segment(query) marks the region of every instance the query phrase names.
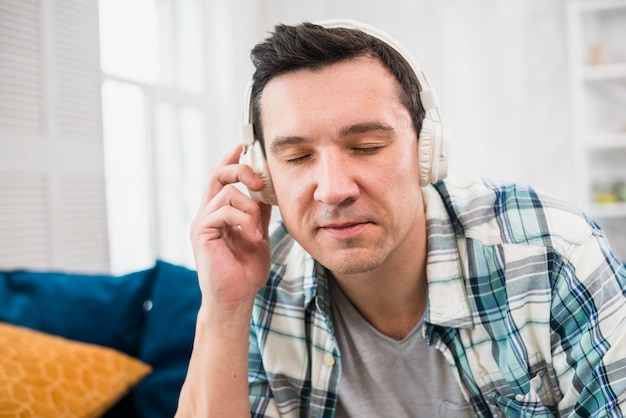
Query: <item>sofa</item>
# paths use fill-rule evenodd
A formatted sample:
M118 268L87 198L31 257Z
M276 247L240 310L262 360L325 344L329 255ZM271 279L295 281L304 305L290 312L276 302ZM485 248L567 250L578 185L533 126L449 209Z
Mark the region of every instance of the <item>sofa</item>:
M157 259L153 268L124 275L92 275L51 271L12 270L0 272L0 393L0 416L39 416L172 418L176 410L179 392L185 377L192 348L196 317L201 298L195 271Z

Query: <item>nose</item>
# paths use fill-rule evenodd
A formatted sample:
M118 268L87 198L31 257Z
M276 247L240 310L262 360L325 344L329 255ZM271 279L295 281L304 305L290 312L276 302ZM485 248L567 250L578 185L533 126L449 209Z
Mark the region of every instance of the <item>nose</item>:
M317 162L317 168L313 174L316 185L314 192L314 200L328 205L338 205L347 201L353 200L359 195L360 189L354 177L356 167L339 151L330 151L325 153L321 153Z

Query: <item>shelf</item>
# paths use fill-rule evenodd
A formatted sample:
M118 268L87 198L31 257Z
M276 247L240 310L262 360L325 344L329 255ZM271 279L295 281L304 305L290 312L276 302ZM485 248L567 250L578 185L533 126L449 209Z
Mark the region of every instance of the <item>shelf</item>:
M579 11L582 12L595 12L610 11L610 10L626 8L626 2L623 0L588 0L586 1L582 1L578 3Z
M568 42L570 49L570 66L572 97L571 104L575 154L576 184L579 189L578 200L588 215L602 227L616 255L622 260L626 260L626 199L623 188L626 183L626 44L626 0L567 0Z
M592 81L617 80L626 80L626 63L612 63L610 64L586 65L583 69L583 76L585 80Z
M618 203L592 204L590 210L590 216L593 218L619 218L623 217L626 218L626 202L620 202Z
M626 132L617 132L613 133L605 133L593 134L590 139L591 139L587 146L588 149L597 151L608 150L615 150L626 149Z

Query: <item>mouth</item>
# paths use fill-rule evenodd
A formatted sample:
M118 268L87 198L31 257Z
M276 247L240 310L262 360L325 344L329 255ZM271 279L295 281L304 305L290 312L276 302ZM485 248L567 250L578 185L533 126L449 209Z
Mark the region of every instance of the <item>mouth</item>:
M369 225L369 222L341 222L339 223L333 223L325 224L319 227L319 230L330 235L335 238L340 239L347 239L356 237L360 233Z

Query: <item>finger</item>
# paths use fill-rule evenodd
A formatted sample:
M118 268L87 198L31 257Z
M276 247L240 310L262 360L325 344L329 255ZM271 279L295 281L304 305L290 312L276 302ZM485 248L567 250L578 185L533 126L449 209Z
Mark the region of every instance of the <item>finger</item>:
M231 206L223 206L216 211L211 213L206 219L205 223L201 226L200 231L210 232L211 238L222 238L227 231L234 233L240 234L250 241L260 241L263 237L262 233L259 229L257 222L253 221L253 217L249 214L236 209Z
M218 167L212 170L200 205L204 206L225 186L230 184L241 183L253 190L261 190L264 186L263 182L254 172L251 168L245 165L237 164L226 164Z
M200 216L196 218L192 224L191 235L193 241L204 242L222 238L229 233L235 233L253 242L258 242L263 239L263 235L259 228L258 223L253 220L254 217L231 206L222 206L217 210L208 214L207 216Z
M252 237L256 235L256 231L263 237L264 228L261 210L259 204L235 187L231 185L227 185L202 209L204 216L201 212L200 216L212 217L214 213L221 214L228 214L228 218L223 222L218 222L218 225L235 227Z
M250 214L255 214L260 221L260 211L258 203L253 200L238 188L231 184L230 184L223 187L207 204L203 209L208 213L213 212L224 206L231 206L243 212Z
M221 162L221 165L225 165L234 164L238 162L239 161L239 157L242 151L242 145L240 144L234 148L227 154L224 156Z
M239 163L240 157L242 150L242 145L240 144L234 148L231 152L224 157L222 161L222 166L234 165ZM262 190L264 186L263 182L259 182L255 180L253 184L243 183L247 186L253 190L258 191ZM258 174L254 173L254 169L251 168L253 174L258 178ZM243 182L242 177L238 180ZM244 173L247 177L248 173Z

